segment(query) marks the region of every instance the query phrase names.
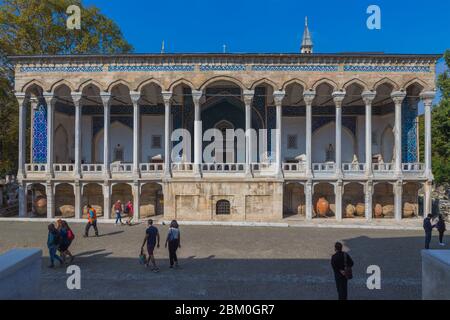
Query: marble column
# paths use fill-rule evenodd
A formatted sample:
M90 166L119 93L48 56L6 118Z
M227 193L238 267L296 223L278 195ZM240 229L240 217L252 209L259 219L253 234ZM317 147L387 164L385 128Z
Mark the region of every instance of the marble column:
M28 213L27 202L28 204L27 193L27 188L26 183L20 180L18 182L18 191L19 211L19 217L27 217ZM2 203L3 197L2 192L0 188L0 207L2 206L1 201Z
M312 104L316 94L316 92L312 90L306 90L303 95L306 106L306 144L305 142L306 150L306 174L308 177L312 177ZM311 213L311 219L312 217L312 211Z
M335 104L336 110L335 128L336 132L335 131L336 136L335 149L335 156L336 174L338 177L342 177L342 155L341 157L342 148L341 144L342 138L342 103L345 97L346 93L343 91L338 91L332 93L333 100Z
M251 175L252 153L252 136L251 132L252 128L252 103L254 95L254 90L244 90L243 95L245 106L245 126L246 148L246 170L245 168L246 175Z
M133 206L134 210L133 217L133 221L134 223L138 223L140 219L140 184L137 180L136 182L134 182L132 187L133 197Z
M337 221L342 221L342 204L343 186L343 182L340 180L336 182L335 187L335 216Z
M103 207L103 219L108 220L106 219L111 219L111 187L109 183L104 183L102 187L103 191L104 202Z
M168 91L162 91L162 95L165 107L165 132L164 136L165 142L164 171L164 176L168 179L171 175L171 144L172 146L171 139L171 104L172 92Z
M51 179L53 176L53 171L54 137L54 110L55 100L53 94L54 93L46 92L43 95L45 99L47 107L47 169L46 173L47 179Z
M20 180L26 176L25 166L26 156L26 127L27 109L28 99L26 99L25 93L16 93L16 98L19 104L19 139L18 144L19 142L18 163L18 171L17 176L19 180Z
M372 212L373 204L373 196L374 188L373 183L370 179L369 181L367 181L364 187L365 189L365 216L367 221L371 221L373 216Z
M362 98L365 104L365 163L366 169L365 167L366 176L371 178L372 174L372 117L372 103L376 96L376 92L372 91L364 91L362 94Z
M111 98L111 94L108 92L101 92L100 94L104 109L104 138L103 145L104 143L103 157L104 173L105 179L109 179L111 175L110 170L110 118Z
M75 218L77 219L81 219L82 217L82 186L80 182L78 181L76 181L74 185L75 205Z
M192 90L192 96L194 104L194 175L199 176L201 173L201 169L200 171L202 160L202 131L201 108L201 100L203 93L202 91Z
M81 92L72 92L71 94L75 109L75 153L74 170L74 174L76 178L81 178L81 144L82 118L81 120L82 114L82 107L80 102L82 97Z
M140 111L138 102L141 96L140 92L130 91L130 95L133 106L133 175L136 179L140 177L140 119Z
M424 206L423 211L424 209L424 216L427 216L428 214L432 214L432 182L431 180L424 182Z
M395 104L395 127L394 131L395 145L395 156L394 154L395 162L395 174L397 178L400 178L402 174L402 105L404 100L406 96L406 93L402 91L396 91L391 94L392 99Z
M47 211L47 218L49 219L53 219L55 216L55 205L54 190L54 186L52 182L51 181L47 181L46 186L46 191Z
M282 140L282 102L285 96L285 91L275 91L273 94L275 104L276 108L276 168L275 172L276 176L281 176L282 172L281 168L282 164L282 150L281 146Z
M394 205L395 211L394 215L396 221L401 221L402 219L402 198L403 186L403 182L400 180L394 183Z
M304 187L305 195L306 219L307 220L312 220L313 215L313 211L312 194L313 185L312 180L308 180L305 185Z
M425 158L425 175L428 180L433 180L432 169L432 145L431 141L432 137L431 129L431 114L433 101L435 97L435 91L428 91L421 93L420 97L424 104L425 112L424 124L425 136L425 144L424 148Z

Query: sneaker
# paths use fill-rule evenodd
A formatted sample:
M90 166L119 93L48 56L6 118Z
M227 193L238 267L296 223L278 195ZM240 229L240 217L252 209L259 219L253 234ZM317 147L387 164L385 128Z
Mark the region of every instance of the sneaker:
M160 272L159 271L159 268L155 267L157 268L153 268L152 271L156 273Z

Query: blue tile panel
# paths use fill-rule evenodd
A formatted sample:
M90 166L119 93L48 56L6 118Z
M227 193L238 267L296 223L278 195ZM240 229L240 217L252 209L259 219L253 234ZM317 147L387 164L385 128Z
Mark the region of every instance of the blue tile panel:
M417 163L417 125L416 121L417 113L417 108L414 106L407 103L406 99L403 104L402 117L402 163Z
M39 104L37 108L34 112L33 124L32 155L32 163L46 163L47 151L47 115L46 106L43 104Z
M396 72L419 73L430 73L431 71L430 66L380 66L360 65L344 65L344 72Z
M65 66L43 67L22 67L20 68L20 72L24 72L45 73L65 73L96 72L102 72L103 70L103 66L85 66L82 65L78 66Z
M137 66L129 65L111 65L107 67L109 72L154 72L177 71L184 72L189 71L194 71L195 67L194 65L135 65Z
M200 71L206 72L209 71L244 71L246 70L246 66L244 65L228 65L224 64L226 65L200 65Z
M285 71L283 72L297 71L312 72L310 71L325 72L337 72L339 68L338 65L253 65L251 68L252 71Z

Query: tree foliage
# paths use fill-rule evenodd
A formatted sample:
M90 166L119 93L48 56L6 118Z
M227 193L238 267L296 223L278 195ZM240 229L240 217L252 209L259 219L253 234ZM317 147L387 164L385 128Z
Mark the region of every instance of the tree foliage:
M433 171L436 182L440 184L445 183L450 183L450 72L448 68L444 73L439 76L438 81L438 87L442 95L442 98L439 105L435 106L432 113L432 143ZM447 67L450 67L450 49L445 53L444 57Z
M17 172L18 144L18 111L17 102L13 93L13 69L7 57L13 55L25 55L40 54L44 55L61 54L117 54L130 52L134 49L124 38L121 31L114 21L100 13L99 9L93 6L85 7L77 0L0 0L0 177L6 173L13 173ZM65 26L68 15L66 11L69 6L75 4L81 8L81 30L70 30Z

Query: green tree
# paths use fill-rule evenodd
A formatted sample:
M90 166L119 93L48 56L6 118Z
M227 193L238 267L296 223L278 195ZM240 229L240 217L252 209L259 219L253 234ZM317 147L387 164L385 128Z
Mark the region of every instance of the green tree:
M448 69L438 77L438 87L442 95L442 98L439 105L435 106L432 113L432 149L433 171L437 184L450 183L450 72ZM444 57L447 67L450 67L450 49L445 53Z
M7 57L11 55L25 55L40 54L44 55L61 54L117 54L130 52L134 49L124 38L120 29L113 21L100 13L99 9L93 6L84 7L80 0L2 0L0 4L0 175L17 172L18 144L18 105L13 93L13 81L14 75L12 66L9 62ZM67 15L66 11L69 6L75 4L81 8L81 30L69 30L66 26Z

